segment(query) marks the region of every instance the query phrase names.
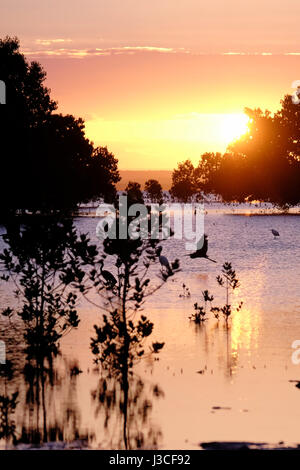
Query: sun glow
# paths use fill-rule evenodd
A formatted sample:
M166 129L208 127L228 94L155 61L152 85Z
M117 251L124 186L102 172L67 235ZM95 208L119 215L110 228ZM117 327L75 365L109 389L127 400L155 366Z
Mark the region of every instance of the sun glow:
M178 161L189 157L196 165L201 154L208 151L225 152L227 147L233 140L237 139L248 130L249 118L241 112L231 113L206 113L190 112L192 113L174 115L164 119L156 119L150 116L139 119L107 120L100 118L92 119L86 122L87 136L97 144L106 145L120 158L120 167L128 169L147 169L151 168L162 169L174 168Z
M220 125L220 135L219 139L225 143L229 144L231 142L237 139L247 132L248 132L248 128L249 120L248 116L242 113L236 113L232 114L223 114Z

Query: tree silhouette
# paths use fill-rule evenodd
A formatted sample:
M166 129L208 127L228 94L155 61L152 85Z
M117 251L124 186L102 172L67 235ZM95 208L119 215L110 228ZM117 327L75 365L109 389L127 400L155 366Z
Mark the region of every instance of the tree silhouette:
M132 205L133 204L143 204L144 202L143 194L141 189L141 185L139 183L135 182L129 181L125 189L125 190L127 194L128 202L128 206Z
M225 202L241 202L258 200L272 203L282 208L287 208L299 204L300 200L300 104L294 104L290 95L286 95L281 102L281 108L273 115L267 110L245 108L245 112L249 117L248 131L237 140L228 146L226 153L222 154L213 152L205 153L201 156L198 166L195 168L189 160L179 164L177 169L173 170L171 194L173 197L186 202L193 197L198 197L201 192L208 194L213 193L221 196Z
M0 79L4 81L6 85L6 91L7 101L11 116L15 124L27 127L34 127L38 126L47 119L50 114L57 109L57 103L50 98L50 91L44 84L46 77L46 73L42 68L40 64L35 61L28 63L20 50L20 44L18 38L13 38L7 37L4 39L0 39Z
M198 170L202 184L202 188L206 193L213 192L222 196L223 200L227 202L237 201L242 202L252 200L260 200L273 203L278 206L287 208L300 203L300 105L293 104L291 96L287 95L281 102L281 108L273 115L267 110L263 112L260 108L252 110L246 107L245 112L250 117L249 131L228 147L227 152L223 155L210 153L203 155L199 163Z
M164 346L164 342L154 342L146 344L152 334L154 325L142 311L146 299L163 286L165 282L179 270L179 261L170 262L170 269L166 271L161 267L159 271L159 282L151 283L148 275L150 268L154 269L155 265L159 265L159 258L161 251L160 241L156 239L134 239L106 238L103 243L103 252L99 259L95 258L92 269L89 274L91 286L85 289L85 295L89 292L90 288L96 289L98 300L91 300L104 314L101 325L94 325L95 334L91 341L91 348L97 364L101 364L105 378L99 381L99 389L94 393L101 403L105 405L107 413L105 423L109 420L112 410L116 405L119 399L119 407L123 421L123 442L126 449L142 447L149 439L152 445L156 445L160 434L150 429L146 440L144 432L133 433L132 425L137 428L135 413L141 414L144 409L144 418L143 425L146 426L147 410L144 405L147 401L142 401L141 409L137 400L142 390L136 395L134 388L134 365L143 358L157 355ZM103 270L103 265L107 258L114 264L114 274ZM119 233L122 220L121 214L116 221L116 232ZM107 274L113 275L114 282L108 282L109 278ZM133 218L129 218L126 222L128 228ZM139 387L143 387L143 383L138 379ZM108 390L112 385L113 391Z
M32 166L33 170L30 176L34 192L30 196L30 200L23 201L23 208L40 208L42 200L46 208L70 208L80 201L87 201L102 196L109 202L114 201L116 194L115 184L120 180L117 165L117 161L112 153L105 147L94 148L92 144L84 135L84 123L82 119L76 119L72 116L52 115L45 124L35 131L33 136L35 144ZM38 155L43 155L42 162ZM49 143L45 149L45 142Z
M153 342L146 347L146 341L152 334L154 325L142 311L146 299L163 286L165 282L179 270L179 261L170 262L170 268L166 271L160 266L159 259L161 248L159 239L143 238L119 238L124 223L127 232L133 220L133 216L124 221L120 209L119 216L115 221L115 226L117 238L105 238L103 244L103 252L100 258L95 257L92 269L89 274L90 286L85 287L85 296L96 289L99 299L91 301L104 313L102 323L94 326L95 334L91 341L91 348L95 358L95 362L99 364L121 383L121 389L128 392L129 382L129 376L132 376L134 365L144 357L157 354L164 346L164 342ZM155 265L158 265L159 282L150 282L149 272L150 268L154 269ZM103 271L103 265L108 259L113 267L114 273ZM107 282L108 275L114 276L115 282ZM148 213L146 213L144 222L148 223ZM137 231L140 236L142 228L138 227Z
M197 184L197 180L195 172L195 168L190 160L187 160L183 162L178 164L178 168L173 170L172 177L172 185L170 191L171 196L175 199L184 202L190 201L193 197L198 195L199 189Z
M2 271L1 280L12 282L15 286L14 296L22 304L14 309L6 308L1 313L7 317L12 317L15 312L24 324L24 338L26 345L26 354L33 356L50 357L57 354L59 350L59 340L71 329L78 326L79 320L77 313L77 292L83 290L82 283L84 276L83 265L90 263L94 256L95 247L89 244L88 238L84 235L78 237L71 220L41 217L30 219L30 224L21 227L17 224L7 228L7 233L3 237L8 246L0 256L0 260Z
M37 62L29 63L21 53L19 39L8 37L0 41L0 80L5 81L7 92L7 104L0 106L1 169L0 200L0 217L21 210L45 211L63 209L72 209L80 202L100 197L112 201L116 195L115 183L119 181L116 158L104 147L94 148L94 144L85 137L83 120L69 115L54 114L58 104L50 98L50 91L44 84L47 74Z
M104 312L102 326L94 326L96 334L91 343L92 351L96 357L95 361L110 369L118 377L125 377L135 364L145 353L144 341L152 334L154 325L143 313L137 319L137 315L141 310L146 298L155 292L172 276L178 271L179 267L178 259L169 265L171 269L167 272L160 270L160 283L152 286L147 276L150 266L158 262L160 250L156 247L160 240L144 239L113 239L105 238L104 243L104 252L100 259L92 261L94 266L90 273L90 280L97 291L102 303L96 305ZM116 284L108 283L103 279L102 272L103 261L108 256L115 260L116 274ZM149 353L158 353L165 343L153 343L149 349Z
M154 179L150 179L145 182L145 186L144 189L151 202L158 203L162 202L163 198L162 187L160 183L156 180Z

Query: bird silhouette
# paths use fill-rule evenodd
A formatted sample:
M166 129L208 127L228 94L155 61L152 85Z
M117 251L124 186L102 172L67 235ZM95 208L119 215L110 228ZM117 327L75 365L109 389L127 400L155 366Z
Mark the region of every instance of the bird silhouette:
M274 229L270 229L273 235L274 235L274 239L277 239L275 238L280 236L280 235L278 231Z
M162 249L161 245L157 250L157 254L159 255L159 261L162 267L167 268L165 269L169 272L167 273L172 273L172 269L171 268L168 260L166 256L161 255Z
M204 240L202 244L202 242L203 236L197 244L197 246L202 245L201 248L198 249L194 252L190 254L186 255L193 259L196 258L203 258L207 259L212 262L216 263L216 261L212 259L207 256L208 246L208 238L206 234L204 234Z
M103 269L104 264L103 260L101 260L100 265L100 271L102 276L108 285L115 286L115 285L117 282L116 278L108 271Z

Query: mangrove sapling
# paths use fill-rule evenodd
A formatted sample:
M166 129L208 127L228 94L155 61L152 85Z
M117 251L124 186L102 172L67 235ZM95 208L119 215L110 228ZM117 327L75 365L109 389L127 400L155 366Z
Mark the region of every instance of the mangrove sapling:
M78 326L79 320L76 309L77 301L76 291L83 291L82 283L85 273L82 266L89 263L94 256L95 248L89 244L88 238L84 235L78 236L71 220L66 220L55 216L31 218L25 226L8 227L3 239L8 245L0 256L2 271L1 280L12 282L15 287L14 293L18 302L16 308L7 308L3 310L2 314L9 318L16 313L23 321L27 355L43 358L58 354L60 338L73 328Z
M78 236L71 220L56 216L29 217L26 224L21 226L16 223L12 226L7 227L7 232L3 237L8 246L0 256L2 272L1 279L9 282L15 287L16 307L4 309L2 313L8 319L14 319L14 314L22 320L22 333L24 337L26 357L26 362L23 371L25 381L28 385L27 402L32 417L32 407L37 411L37 428L33 434L29 428L28 436L38 442L49 440L49 433L47 429L47 407L46 393L53 381L53 358L59 354L59 342L62 337L79 324L79 318L77 312L77 292L84 291L83 281L85 276L84 265L88 265L95 256L95 247L89 244L88 238L84 235ZM22 438L24 438L25 428L23 425L22 430ZM15 407L15 395L12 403Z
M197 304L199 303L195 303L194 306L195 311L189 318L190 320L195 322L197 324L202 324L200 323L206 320L205 315L204 307L199 305Z
M202 292L202 296L204 301L204 306L198 305L198 303L194 304L195 313L194 313L188 318L196 323L201 323L207 319L207 308L208 302L210 305L210 312L213 313L215 318L219 320L221 314L224 318L227 326L229 317L232 315L233 309L232 305L229 303L230 299L230 292L232 292L240 286L239 280L237 279L235 269L234 271L230 262L224 262L222 269L221 274L216 277L218 284L226 290L226 304L221 307L212 305L212 302L215 298L206 290ZM243 303L241 300L238 305L235 309L237 312L241 310Z
M0 394L0 440L5 439L7 444L11 442L14 443L16 442L16 427L14 414L18 403L18 398L19 394L17 390L10 395L7 391L7 382L11 381L13 377L14 373L11 361L7 360L5 364L0 364L0 377L4 382L4 394Z
M200 305L198 305L197 301L194 305L195 313L194 313L188 318L191 320L198 324L208 319L206 318L207 312L207 303L209 302L211 306L210 312L211 310L212 312L212 302L214 298L212 295L210 295L208 290L204 290L206 291L202 291L202 294L204 302L204 307Z
M106 387L109 379L115 379L114 388L119 390L120 398L120 410L123 417L123 440L125 449L132 448L131 425L134 415L132 409L132 394L134 390L134 380L133 367L141 358L146 356L145 341L152 334L154 325L145 315L141 313L145 300L155 292L172 276L179 270L178 260L169 263L170 267L167 271L161 266L159 282L152 286L148 277L149 266L160 265L159 258L161 251L158 240L126 239L112 239L106 238L103 243L104 254L99 261L95 260L95 265L90 275L90 280L102 300L98 307L104 312L102 324L94 326L95 335L91 340L91 349L95 357L94 361L101 364L103 369L99 385L104 379L105 389L101 395L101 403L110 398ZM99 267L107 257L114 261L117 281L115 285L105 282L99 272ZM164 342L156 342L149 347L148 355L157 355L164 346ZM140 432L135 446L140 447L144 441ZM134 411L137 402L134 400Z
M115 379L115 385L121 393L120 410L123 417L123 439L126 450L132 446L129 431L132 413L130 409L132 389L134 380L133 367L141 358L146 356L145 340L152 334L154 325L142 312L146 299L163 286L167 280L179 270L179 261L168 262L168 270L160 263L162 247L157 245L161 242L157 239L139 237L133 238L107 238L103 240L103 254L95 257L92 268L89 274L89 284L84 293L85 297L104 313L101 326L94 325L95 335L91 340L91 349L95 357L94 362L102 365L102 380L105 376L105 389L101 396L102 401L108 396L109 400L109 392L106 388L108 379ZM149 346L148 355L157 355L164 346L164 342L156 342ZM161 269L157 272L159 281L150 283L148 273L151 266L154 270L157 265ZM113 273L103 275L104 263L113 267ZM120 214L115 223L119 235L122 221ZM96 296L91 297L91 291L96 291ZM128 220L125 231L128 235Z
M235 270L232 269L232 267L231 263L227 262L225 262L222 267L222 271L220 276L219 274L216 278L219 285L225 288L226 292L226 305L229 305L229 292L230 290L234 291L236 288L240 286L238 279L237 279Z
M154 325L143 313L135 322L135 317L143 308L145 300L155 292L172 276L179 270L179 264L177 259L171 264L168 272L161 270L158 284L151 286L150 280L147 276L150 266L157 262L161 251L157 246L158 240L107 239L103 241L104 255L115 259L117 287L107 283L103 293L103 282L97 273L100 262L96 262L95 267L91 272L90 279L97 289L98 294L102 297L106 295L108 302L100 304L93 303L106 312L101 326L94 325L96 335L91 342L92 353L96 356L95 362L100 363L105 367L121 375L131 370L133 366L145 353L144 340L151 335ZM149 354L158 353L164 346L163 342L154 342L149 349Z
M161 255L162 247L158 238L151 238L152 231L148 216L140 218L138 221L131 217L123 217L123 202L119 203L119 217L114 220L115 237L106 237L103 242L103 253L100 259L95 258L89 277L91 287L95 288L101 300L101 303L92 302L105 313L102 326L94 326L96 334L91 343L92 352L96 356L95 362L100 362L103 366L125 375L132 369L134 363L145 355L144 340L152 334L154 324L141 314L136 321L135 317L140 313L147 298L155 293L172 276L179 270L179 261L170 262ZM114 267L115 275L111 274L115 279L115 283L104 282L103 275L103 266L107 258ZM149 269L155 265L161 266L158 277L160 281L151 283L148 275ZM159 353L165 343L161 342L152 344L149 349L149 354ZM168 263L168 270L161 264L162 258ZM164 221L160 217L158 225L161 229ZM127 234L127 238L122 235Z
M235 270L232 268L232 264L226 261L223 265L221 274L216 277L218 284L226 290L226 304L222 307L214 307L213 311L217 319L220 312L222 314L227 324L230 316L232 315L233 309L232 305L229 302L230 292L232 292L240 286L239 280L237 279ZM243 303L241 300L236 308L237 313L242 307Z
M190 290L183 282L182 287L182 293L180 294L179 295L180 298L187 298L191 296Z
M117 285L106 283L103 291L103 280L99 274L97 261L90 278L101 298L107 296L108 301L97 306L104 312L102 326L94 326L96 335L91 339L91 346L92 352L95 356L94 363L100 363L104 369L99 383L105 376L105 383L110 378L116 379L115 387L118 387L120 394L120 410L123 417L123 440L125 449L131 448L130 425L133 415L131 410L133 386L133 367L141 358L146 356L145 351L145 341L152 333L154 325L144 314L140 314L139 318L135 319L136 315L141 312L146 298L155 292L180 268L177 260L170 264L170 269L167 273L161 268L159 284L152 287L147 274L150 267L155 263L159 265L158 261L161 250L156 246L159 241L153 240L130 239L122 240L111 240L107 238L103 243L104 251L104 258L109 257L115 261ZM148 355L158 354L164 346L164 342L152 342ZM103 401L106 397L108 392L106 388L102 396ZM137 447L141 446L136 443Z
M204 290L203 292L202 290L202 294L204 301L204 306L205 316L207 312L207 303L209 302L212 308L212 302L214 298L212 294L211 296L208 290Z

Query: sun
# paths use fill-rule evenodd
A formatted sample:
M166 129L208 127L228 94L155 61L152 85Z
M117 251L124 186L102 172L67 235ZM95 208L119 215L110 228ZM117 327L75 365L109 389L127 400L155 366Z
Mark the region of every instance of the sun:
M228 144L237 139L247 132L248 132L249 117L242 113L234 113L230 114L223 114L220 123L220 140L221 140L228 145Z

